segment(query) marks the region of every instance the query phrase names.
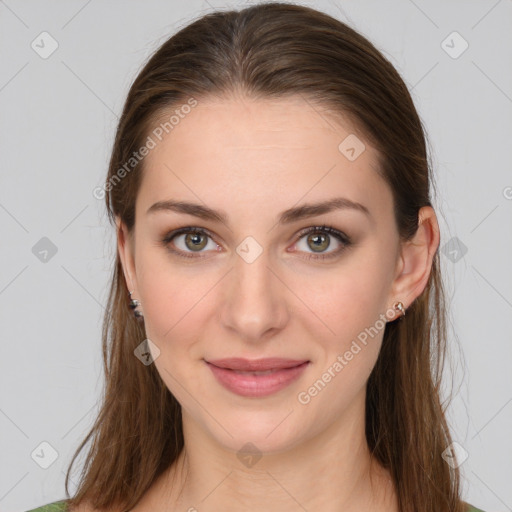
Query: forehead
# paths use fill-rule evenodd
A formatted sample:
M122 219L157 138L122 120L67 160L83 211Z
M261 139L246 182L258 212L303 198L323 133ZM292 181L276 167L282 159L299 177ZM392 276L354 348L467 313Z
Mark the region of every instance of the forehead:
M137 200L137 210L146 209L155 202L168 199L200 200L215 208L227 209L228 203L261 214L261 208L275 208L279 212L297 203L312 202L340 195L368 206L374 217L392 209L391 191L378 173L378 153L347 119L333 116L327 109L297 96L284 99L256 100L243 97L201 100L175 123L166 125L168 129L150 133L156 145L144 159L144 174ZM178 106L162 117L163 122L167 121ZM154 133L162 133L160 141Z

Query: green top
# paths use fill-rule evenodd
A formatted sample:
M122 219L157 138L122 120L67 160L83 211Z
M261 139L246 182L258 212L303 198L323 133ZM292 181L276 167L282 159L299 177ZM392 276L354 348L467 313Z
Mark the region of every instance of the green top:
M38 508L26 512L67 512L67 500L62 500L56 502L50 503ZM469 508L468 508L466 512L483 512L482 510L475 507L469 504L467 504Z
M35 509L26 512L65 512L68 510L67 505L67 500L63 500L59 501L47 504Z

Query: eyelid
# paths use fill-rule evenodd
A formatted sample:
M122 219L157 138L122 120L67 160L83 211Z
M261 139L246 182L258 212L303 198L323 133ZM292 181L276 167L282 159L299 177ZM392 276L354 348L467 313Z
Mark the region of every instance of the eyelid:
M323 224L325 225L312 226L302 229L297 235L297 241L307 234L317 232L323 232L334 236L338 238L340 242L348 244L351 243L350 237L341 231L331 226Z

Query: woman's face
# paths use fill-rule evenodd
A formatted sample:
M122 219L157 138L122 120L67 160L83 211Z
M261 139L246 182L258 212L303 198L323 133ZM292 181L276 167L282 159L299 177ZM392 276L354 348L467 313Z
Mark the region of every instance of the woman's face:
M338 124L319 107L298 97L280 100L251 100L239 97L231 99L199 101L161 140L152 133L156 145L145 158L143 179L136 203L136 218L128 283L142 306L147 336L156 347L154 364L166 385L182 405L185 429L202 433L235 452L249 442L262 451L280 451L312 438L337 423L362 419L365 386L380 349L385 323L399 316L389 309L398 298L392 284L401 267L400 248L390 189L377 173L377 152L346 123ZM220 370L227 378L233 377L235 388L223 385L207 362L232 357L249 359L282 358L308 362L298 370L282 370L273 376L234 375L234 370ZM216 211L225 221L173 209L153 206L170 202L197 204L196 211ZM303 206L322 205L340 198L363 206L302 210ZM194 228L205 233L182 233L170 238L178 228ZM325 225L341 233L341 238L317 228Z

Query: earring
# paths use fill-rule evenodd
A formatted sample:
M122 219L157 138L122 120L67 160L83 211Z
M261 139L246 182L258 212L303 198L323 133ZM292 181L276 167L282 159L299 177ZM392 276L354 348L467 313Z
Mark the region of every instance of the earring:
M130 299L131 299L129 305L130 307L133 311L134 315L137 320L143 319L143 313L139 310L137 310L137 307L141 305L140 301L131 298L133 292L132 290L131 292L129 292Z
M401 316L399 317L400 321L405 315L405 309L402 303L403 302L396 302L393 307L394 307L395 310L401 312Z

